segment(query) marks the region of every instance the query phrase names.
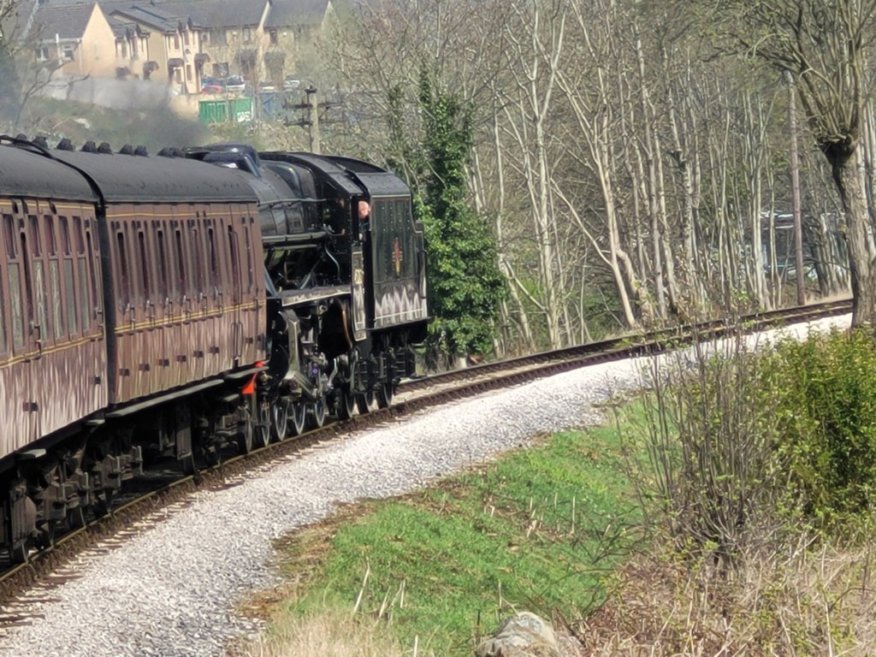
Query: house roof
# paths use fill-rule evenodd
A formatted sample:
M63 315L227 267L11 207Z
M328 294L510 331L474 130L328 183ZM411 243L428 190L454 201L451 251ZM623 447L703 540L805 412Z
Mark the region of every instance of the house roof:
M180 23L191 22L195 27L212 28L254 26L259 24L268 0L97 0L99 5L118 35L122 30L121 25L133 22L166 32L175 31ZM95 4L94 0L44 0L37 9L31 32L40 24L44 33L60 34L62 38L81 38ZM330 0L272 0L265 27L276 28L295 26L316 26L323 22L330 7ZM18 20L24 22L31 10L30 2L22 2Z
M61 39L81 39L92 15L95 2L86 4L72 5L44 5L39 7L34 17L27 35L40 40L49 40L54 39L56 35Z
M195 25L208 28L254 26L259 24L268 0L168 0L155 3L159 7L165 11L191 17Z
M166 33L176 32L181 23L187 22L187 17L177 15L171 12L167 12L163 6L161 8L147 3L138 3L125 7L121 6L110 9L111 15L120 21L126 20L144 24Z
M144 29L141 25L120 15L111 15L107 18L116 37L125 38L138 34L144 36L149 34L148 30Z
M330 0L273 0L272 7L266 22L266 28L279 28L293 26L321 25L329 9Z

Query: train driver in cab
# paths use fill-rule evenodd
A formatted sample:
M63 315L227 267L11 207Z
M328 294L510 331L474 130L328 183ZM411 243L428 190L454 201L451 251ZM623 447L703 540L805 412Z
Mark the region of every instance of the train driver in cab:
M357 212L359 223L361 229L360 231L361 239L364 240L365 236L370 230L371 207L368 201L364 200L358 200Z

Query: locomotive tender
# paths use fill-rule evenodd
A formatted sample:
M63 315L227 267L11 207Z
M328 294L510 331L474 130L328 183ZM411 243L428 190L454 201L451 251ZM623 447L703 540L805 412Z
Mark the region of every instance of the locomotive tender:
M392 173L351 158L280 152L259 153L244 144L163 150L157 157L127 146L116 153L90 142L77 152L66 140L50 151L43 143L5 137L0 140L0 462L0 547L12 561L24 561L31 548L51 544L57 527L83 524L87 512L104 513L123 484L151 461L174 459L190 472L201 462L215 462L230 443L242 452L322 424L330 412L341 418L389 404L399 379L414 373L413 345L424 340L427 320L425 265L422 227L412 219L410 189Z

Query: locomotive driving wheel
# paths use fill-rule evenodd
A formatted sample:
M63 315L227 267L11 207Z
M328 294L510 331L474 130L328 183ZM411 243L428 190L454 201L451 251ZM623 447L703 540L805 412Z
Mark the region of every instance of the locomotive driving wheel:
M359 413L363 415L370 413L374 406L374 394L372 390L365 393L359 393L355 395L355 402Z
M26 541L22 540L14 543L13 544L10 550L10 562L14 564L20 564L27 563L29 550Z
M70 529L77 529L82 527L86 524L85 510L81 504L67 510L67 524Z
M342 356L335 359L335 367L337 371L336 386L332 399L334 410L338 419L342 421L348 420L352 417L355 406L355 402L353 390L353 384L354 366L351 365L349 356ZM354 365L356 359L354 351L353 360Z
M245 408L238 423L237 443L239 452L243 454L249 454L253 448L255 428L253 418L249 408Z
M324 398L320 398L319 400L311 403L309 409L310 421L312 428L321 428L325 423L327 413L326 412L326 403Z
M289 428L289 420L291 403L287 397L277 397L271 405L271 431L272 439L278 441L285 439Z
M393 396L393 387L391 382L383 381L378 384L376 395L376 399L378 408L383 409L387 408L390 406Z
M303 401L290 402L289 406L290 410L288 416L289 420L288 433L293 436L301 435L304 432L307 418L307 406Z
M343 421L348 420L352 417L356 404L353 393L348 384L346 384L337 390L335 400L336 413L339 420Z
M254 396L253 402L256 406L254 433L254 437L257 446L264 447L268 445L271 439L272 415L272 404L266 399L262 395Z

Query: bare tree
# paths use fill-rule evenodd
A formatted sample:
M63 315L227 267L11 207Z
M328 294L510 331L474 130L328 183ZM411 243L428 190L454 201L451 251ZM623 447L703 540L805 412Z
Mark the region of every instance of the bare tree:
M831 167L833 180L839 195L845 219L845 238L848 249L854 300L853 324L873 326L876 321L876 258L866 192L860 171L861 143L868 89L865 69L867 49L876 11L876 0L735 0L728 2L724 0L716 10L734 24L731 33L751 54L769 65L794 76L800 101L812 134Z

